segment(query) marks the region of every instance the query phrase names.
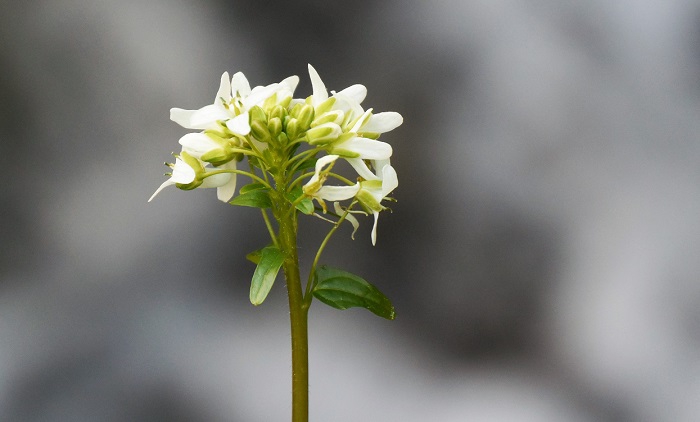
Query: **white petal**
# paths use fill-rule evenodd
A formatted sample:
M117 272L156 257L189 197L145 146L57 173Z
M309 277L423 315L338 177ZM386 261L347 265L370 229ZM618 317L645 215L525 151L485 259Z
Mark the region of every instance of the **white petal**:
M397 174L394 168L390 165L387 165L382 168L382 197L385 197L395 189L398 187L398 179Z
M219 120L225 120L230 118L230 113L221 105L217 104L213 104L204 107L194 112L191 117L190 122L190 129L206 129L212 126Z
M369 119L359 130L360 132L384 133L394 129L401 125L403 121L402 117L399 113L393 112L383 112L372 115Z
M315 196L320 198L324 200L333 201L339 201L351 198L356 195L360 188L360 184L358 182L356 185L350 186L324 186L319 190Z
M148 200L148 202L151 202L154 197L161 191L166 187L171 185L175 185L176 181L175 183L172 179L168 179L159 186L159 187Z
M374 212L374 218L375 218L371 236L373 246L376 245L377 231L379 212Z
M228 72L224 72L221 77L220 86L217 92L217 96L214 100L214 104L221 104L222 98L225 102L229 102L231 99L231 82Z
M343 94L342 91L333 95L337 100L332 109L342 110L347 116L349 113L349 121L353 120L364 113L364 111L361 106L360 103L348 96Z
M345 220L349 222L353 227L353 231L351 237L354 241L354 236L359 227L359 223L357 219L356 219L349 211L345 217ZM341 217L346 211L342 208L338 202L334 202L334 209L336 213Z
M220 201L227 202L234 196L236 188L237 175L234 173L230 173L230 180L225 184L217 188L217 197ZM236 164L235 160L233 160L221 167L224 168L234 170L236 169Z
M179 142L183 147L186 152L194 157L199 158L204 154L212 150L221 147L209 137L203 133L189 133L180 138Z
M392 154L392 147L388 144L381 141L359 137L354 137L349 140L332 146L335 148L351 151L360 154L360 158L374 160L384 160L390 158Z
M246 112L240 115L239 115L234 118L227 121L226 126L233 132L237 134L243 135L247 135L251 129L249 123L249 116L248 112Z
M296 88L299 82L300 81L298 76L294 75L287 78L286 78L279 83L279 86L280 90L284 90L289 91L287 95L292 95Z
M191 128L191 116L198 110L187 110L179 108L171 108L170 113L170 119L174 122L180 125L185 128Z
M325 86L320 77L312 65L308 64L308 69L310 77L312 83L313 93L313 105L316 106L324 101L328 99L328 93Z
M327 165L333 162L339 158L339 156L337 155L327 155L318 159L315 165L315 171L317 175L326 165Z
M177 157L175 164L173 168L171 179L174 183L188 184L194 181L196 176L195 170L182 160Z
M364 126L369 119L372 113L372 109L371 108L367 110L364 113L357 121L350 130L350 132L359 132L361 127Z
M304 186L309 186L313 185L318 182L320 178L320 174L325 166L335 161L339 156L337 155L328 155L318 159L315 165L315 173Z
M366 180L377 180L380 178L374 174L369 168L365 162L362 158L347 158L346 160L357 172L359 176Z
M340 91L336 93L349 98L350 99L359 104L364 100L367 94L367 88L363 85L359 84L355 84Z
M242 72L238 72L233 75L231 82L231 90L234 95L241 97L246 97L250 94L251 90L249 83L247 79Z
M247 110L254 106L262 103L266 100L276 92L278 88L278 84L277 83L266 86L259 86L255 87L247 97L242 100L242 103L245 109Z

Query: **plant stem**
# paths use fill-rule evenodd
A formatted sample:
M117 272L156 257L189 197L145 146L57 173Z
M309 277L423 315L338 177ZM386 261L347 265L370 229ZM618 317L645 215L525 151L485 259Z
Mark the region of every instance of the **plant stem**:
M288 293L290 313L292 356L292 422L308 422L308 330L307 323L308 307L304 305L297 249L297 229L296 218L297 214L294 210L292 205L287 202L292 209L279 209L276 216L279 222L279 238L280 245L286 256L283 266ZM283 193L279 193L279 197L283 198Z

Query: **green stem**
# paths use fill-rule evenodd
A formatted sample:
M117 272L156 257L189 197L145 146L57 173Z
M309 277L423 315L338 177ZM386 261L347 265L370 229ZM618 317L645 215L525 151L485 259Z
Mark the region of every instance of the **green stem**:
M284 184L282 180L276 180L278 188L276 192L277 204L282 205L276 210L275 215L279 222L279 234L278 239L281 247L286 256L283 266L287 287L289 302L290 314L292 357L292 422L308 422L308 328L307 324L308 308L304 305L300 275L297 247L297 234L296 213L290 203L285 199ZM291 212L288 207L292 207Z

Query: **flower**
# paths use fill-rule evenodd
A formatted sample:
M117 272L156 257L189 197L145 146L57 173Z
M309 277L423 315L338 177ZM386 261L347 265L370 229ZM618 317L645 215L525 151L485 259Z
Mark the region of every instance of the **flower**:
M236 182L235 174L226 171L236 169L235 161L232 161L210 171L207 167L210 164L201 162L198 158L194 157L184 151L179 155L175 155L175 164L167 164L172 170L171 177L160 185L147 202L151 202L155 196L168 186L174 185L179 188L185 190L191 190L199 187L204 188L217 188L217 196L220 201L228 202L235 192Z
M279 83L275 83L265 86L257 86L251 90L248 80L241 72L234 74L230 81L228 72L224 72L221 77L220 85L213 104L205 106L197 110L187 110L179 108L172 108L170 112L170 119L188 129L220 129L219 122L223 123L231 132L243 136L247 135L250 131L248 110L256 105L260 105L273 96L280 100L291 97L299 81L298 76L290 76Z
M371 171L361 158L355 158L347 160L356 170L362 179L354 185L346 186L327 186L323 185L331 168L325 169L340 157L336 155L328 155L317 160L314 174L304 186L303 190L305 194L317 200L326 212L325 201L340 201L355 198L367 213L372 213L375 219L371 236L373 245L375 246L379 212L388 209L380 204L398 185L398 179L396 171L390 164L389 160L374 160L371 165L377 170L376 174ZM339 206L336 202L334 206L338 213Z
M356 84L338 92L332 92L333 96L329 97L325 85L315 69L309 64L309 73L313 89L313 95L306 101L315 107L316 115L307 134L310 145L324 145L329 154L341 156L347 158L357 158L361 160L388 160L393 153L391 145L376 139L381 134L394 129L402 124L404 118L397 112L386 112L373 114L371 109L364 111L360 105L367 93L366 87Z

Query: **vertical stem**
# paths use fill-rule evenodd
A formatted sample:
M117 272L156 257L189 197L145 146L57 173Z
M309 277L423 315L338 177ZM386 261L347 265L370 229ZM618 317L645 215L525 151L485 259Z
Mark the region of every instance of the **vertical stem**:
M286 256L283 266L287 286L290 311L292 358L292 422L308 422L308 337L307 320L308 308L304 306L298 259L297 246L296 214L293 210L281 209L277 216L279 223L279 237L280 245Z

